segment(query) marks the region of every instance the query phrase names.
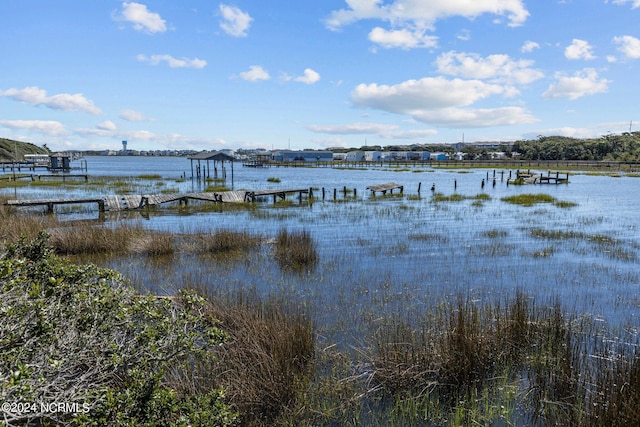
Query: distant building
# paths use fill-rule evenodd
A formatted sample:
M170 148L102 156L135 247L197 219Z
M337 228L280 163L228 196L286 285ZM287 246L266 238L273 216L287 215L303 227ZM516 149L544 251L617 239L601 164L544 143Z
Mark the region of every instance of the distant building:
M379 151L365 151L365 161L380 161L381 159L381 152Z
M286 150L272 151L272 159L277 162L307 161L308 162L322 162L327 161L329 162L333 160L333 153L329 151L316 151L306 150L300 151Z

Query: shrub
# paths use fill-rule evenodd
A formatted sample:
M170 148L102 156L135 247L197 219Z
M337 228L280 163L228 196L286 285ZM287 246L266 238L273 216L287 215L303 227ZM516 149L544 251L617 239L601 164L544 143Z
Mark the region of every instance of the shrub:
M36 424L41 425L168 425L181 424L230 425L236 416L224 405L222 392L211 388L198 394L178 395L166 380L167 370L183 367L183 373L196 360L214 360L215 349L219 348L225 337L216 320L204 313L204 299L191 292L182 292L172 299L138 295L117 272L90 265L75 265L53 255L48 245L48 235L42 231L33 242L22 238L15 244L8 244L0 256L0 370L0 401L5 402L76 403L80 410L69 413L43 410L39 407L21 413L5 411L2 415L8 425Z

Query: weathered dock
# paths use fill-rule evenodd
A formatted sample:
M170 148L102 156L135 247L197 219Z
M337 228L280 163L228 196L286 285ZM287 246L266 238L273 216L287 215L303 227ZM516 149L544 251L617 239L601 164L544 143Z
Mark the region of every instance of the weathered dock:
M245 193L244 200L246 201L255 202L258 197L269 196L273 196L274 204L279 196L280 200L285 200L287 194L293 194L297 193L300 201L303 194L306 194L312 196L312 190L309 188L297 188L295 189L288 189L266 190L249 191Z
M105 198L70 198L68 199L49 199L27 200L10 200L5 203L7 205L19 207L24 206L47 206L47 210L49 213L53 213L55 205L74 204L97 203L99 211L105 211Z
M393 182L388 183L373 185L366 187L367 190L370 190L372 195L375 196L377 192L381 192L385 196L388 190L393 195L393 190L398 189L400 190L400 193L403 193L404 186Z
M554 172L548 171L548 173L545 177L544 173L538 173L532 172L529 170L526 172L517 171L516 175L516 179L521 180L527 184L554 184L569 183L569 173L567 172L562 173L558 172Z
M46 206L49 213L53 213L55 205L88 204L97 203L99 211L112 211L135 210L177 201L186 205L191 200L203 201L219 203L235 203L256 202L258 197L272 196L275 203L279 197L283 201L287 194L298 194L298 199L302 200L302 194L312 195L312 191L309 187L302 189L288 189L245 191L234 191L176 194L136 195L111 195L102 197L55 199L9 200L4 204L11 206L19 207L34 206Z

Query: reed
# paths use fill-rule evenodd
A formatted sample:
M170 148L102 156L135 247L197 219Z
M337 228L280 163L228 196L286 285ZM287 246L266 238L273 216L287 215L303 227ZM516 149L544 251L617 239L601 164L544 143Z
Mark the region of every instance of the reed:
M140 227L123 226L115 228L111 228L104 226L95 226L91 224L75 224L71 227L58 227L51 231L50 243L56 253L62 255L113 254L122 254L128 252L131 248L132 243L138 238L143 236L144 232Z
M275 259L282 268L289 268L299 270L314 266L318 260L318 254L312 238L309 232L304 230L291 232L285 229L281 229L276 238Z
M222 229L209 233L204 233L196 235L190 242L193 250L200 253L216 255L231 255L243 253L258 246L261 240L260 236L254 236L245 231L236 231L228 229Z
M302 384L308 382L315 350L315 332L309 313L302 308L277 299L262 298L254 291L241 290L231 294L201 290L209 302L203 316L217 319L228 338L225 344L216 350L217 359L214 363L194 360L192 381L188 383L178 382L181 389L209 390L213 387L224 389L227 402L240 413L240 424L246 426L270 425L285 409L293 405Z

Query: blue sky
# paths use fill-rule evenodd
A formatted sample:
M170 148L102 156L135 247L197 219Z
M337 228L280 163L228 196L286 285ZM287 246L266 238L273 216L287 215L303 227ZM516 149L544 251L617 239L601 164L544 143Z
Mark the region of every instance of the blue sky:
M549 135L592 137L640 129L640 0L372 0L272 1L243 0L232 2L181 0L116 1L110 0L0 0L0 136L65 150L119 149L124 139L132 150L163 149L309 148L346 147L485 141L507 141Z

